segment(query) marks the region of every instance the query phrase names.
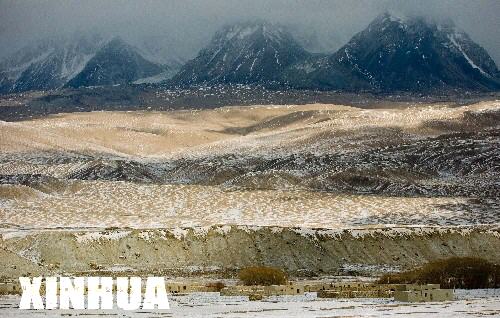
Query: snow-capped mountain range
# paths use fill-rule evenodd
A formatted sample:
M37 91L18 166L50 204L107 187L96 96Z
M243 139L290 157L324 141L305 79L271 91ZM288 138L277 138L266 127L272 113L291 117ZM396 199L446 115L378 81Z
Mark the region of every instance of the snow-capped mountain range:
M74 77L67 82L66 86L70 87L93 86L99 86L121 84L126 84L141 79L157 75L168 70L168 66L163 66L149 61L142 57L136 49L119 38L114 38L99 49L93 57L88 61L83 69Z
M162 63L154 59L154 53L140 49L127 43L119 37L105 37L95 34L80 34L69 37L60 36L44 39L22 49L0 63L0 93L18 92L22 91L56 89L70 86L71 87L109 85L128 83L136 81L148 82L155 81L154 76L158 77L156 81L164 80L175 73L180 64L173 63Z
M0 93L73 87L125 84L160 83L171 86L189 87L193 85L234 84L259 84L267 86L334 90L423 91L445 89L500 90L499 71L493 60L483 48L471 40L469 36L451 23L439 24L416 17L401 17L388 13L384 13L371 22L366 29L353 36L351 40L333 54L313 54L304 49L284 27L263 21L244 22L226 26L216 33L209 44L199 52L197 56L182 66L182 62L163 57L165 49L152 45L133 46L118 38L106 38L95 35L78 36L64 39L48 39L26 48L0 63Z
M243 83L278 84L289 87L317 89L377 90L388 91L404 90L417 91L433 89L462 88L466 89L495 90L500 88L499 73L495 63L484 49L472 41L467 34L449 23L444 25L433 23L417 17L413 18L399 17L386 13L376 18L367 28L354 36L348 43L333 54L313 54L306 51L283 29L266 23L242 24L225 28L218 33L207 48L203 49L195 59L187 63L171 81L175 85L226 83Z
M22 49L12 56L4 60L0 65L0 91L4 92L15 91L20 91L40 89L49 89L62 87L68 80L77 75L96 52L103 43L104 39L96 35L90 36L84 35L77 39L70 40L62 37L53 37L39 41Z

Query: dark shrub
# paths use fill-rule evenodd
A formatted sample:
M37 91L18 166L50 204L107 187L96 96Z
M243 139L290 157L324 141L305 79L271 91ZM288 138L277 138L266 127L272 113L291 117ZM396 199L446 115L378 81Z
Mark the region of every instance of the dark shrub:
M388 274L381 277L379 283L415 283L420 284L439 283L442 288L462 288L467 289L490 288L500 288L500 266L491 263L483 259L471 257L452 257L452 258L430 262L420 268L400 273L392 274Z
M279 269L270 267L247 267L249 268L242 269L239 273L239 278L243 283L245 285L262 285L266 286L273 285L281 285L287 283L287 276L285 272Z
M222 282L218 281L219 282L211 282L206 284L206 287L216 290L218 292L220 292L225 286L226 285Z

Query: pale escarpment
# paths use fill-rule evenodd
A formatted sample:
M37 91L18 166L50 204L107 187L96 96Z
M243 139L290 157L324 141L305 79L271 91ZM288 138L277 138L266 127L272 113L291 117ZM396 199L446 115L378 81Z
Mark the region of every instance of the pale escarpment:
M256 265L276 266L296 276L356 273L362 273L367 270L374 274L390 269L394 270L412 267L431 260L455 256L472 256L481 257L496 263L500 262L500 229L493 226L471 227L381 228L347 229L343 230L296 228L232 226L226 225L207 227L142 230L115 229L98 231L42 231L29 233L13 232L3 234L1 244L4 250L11 252L12 264L16 265L19 273L25 272L22 261L28 260L39 267L41 272L80 273L95 272L117 274L125 272L138 274L187 275L205 274L232 275L240 268ZM11 271L14 276L19 274Z

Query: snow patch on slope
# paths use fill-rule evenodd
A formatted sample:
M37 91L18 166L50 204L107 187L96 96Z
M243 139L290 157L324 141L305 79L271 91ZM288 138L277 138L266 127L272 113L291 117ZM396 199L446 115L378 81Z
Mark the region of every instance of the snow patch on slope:
M130 235L132 231L112 231L110 232L90 232L81 234L79 233L74 234L75 237L78 243L87 243L95 241L100 242L98 241L107 240L119 240Z
M170 78L176 73L169 70L164 72L148 77L139 79L133 82L133 84L150 84L159 83Z
M455 34L449 34L448 37L449 39L455 47L457 47L464 57L472 67L480 71L480 73L488 77L490 77L491 76L474 63L474 62L465 52L461 46L456 39L457 35Z
M52 48L51 50L44 52L31 60L20 64L9 65L9 62L6 62L7 66L7 68L3 71L8 74L11 80L16 81L21 75L25 70L33 64L38 63L48 58L54 51Z
M69 61L67 59L67 51L63 60L62 68L60 76L65 79L71 79L83 70L88 61L95 55L94 53L90 54L76 55Z

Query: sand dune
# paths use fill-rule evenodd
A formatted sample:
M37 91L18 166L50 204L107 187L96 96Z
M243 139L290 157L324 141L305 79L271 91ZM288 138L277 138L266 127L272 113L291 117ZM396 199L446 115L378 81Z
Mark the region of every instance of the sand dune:
M338 228L346 228L357 226L392 224L407 225L448 225L500 223L500 216L497 212L500 207L496 201L485 199L471 203L471 199L456 197L428 198L422 197L408 198L370 195L353 195L303 191L275 190L234 191L227 192L213 186L148 185L125 182L90 181L72 181L66 192L44 193L25 186L0 185L0 200L4 205L0 207L0 222L12 224L27 228L95 228L118 227L151 228L183 226L209 226L215 224L238 224L280 226L296 226Z
M436 104L394 109L361 109L339 105L329 105L226 107L210 110L157 112L101 112L62 114L28 121L0 123L0 222L21 227L153 227L225 224L342 227L397 224L448 225L498 223L499 202L493 187L498 174L495 167L498 137L495 118L500 112L500 101L458 107Z
M388 109L366 110L337 105L269 106L237 107L225 107L213 110L158 112L101 112L62 114L29 121L0 123L0 147L3 153L43 151L72 152L144 157L153 156L169 156L185 152L236 151L278 147L287 149L309 146L311 138L317 142L327 139L346 145L349 141L342 138L348 132L352 141L356 139L356 134L363 138L364 130L383 129L397 129L407 134L424 135L436 135L450 127L427 124L459 120L471 111L500 110L500 102L485 102L463 107L448 107L444 105L432 105L409 107L405 109Z

